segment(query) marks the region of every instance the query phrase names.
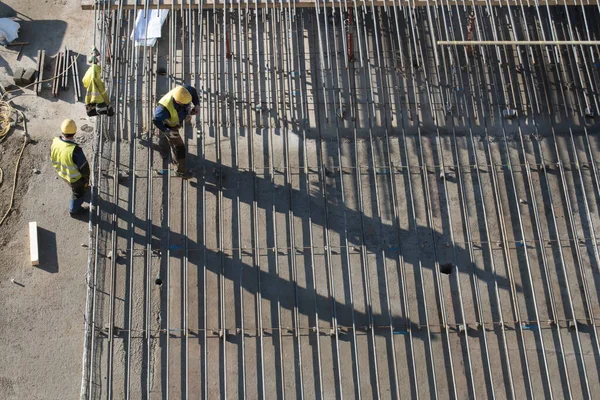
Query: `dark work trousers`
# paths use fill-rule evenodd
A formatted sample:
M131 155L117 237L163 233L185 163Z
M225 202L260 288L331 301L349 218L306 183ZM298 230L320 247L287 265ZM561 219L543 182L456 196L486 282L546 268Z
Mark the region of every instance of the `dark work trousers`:
M167 158L170 149L177 164L177 171L184 174L187 170L186 165L186 149L182 138L177 131L169 131L165 132L158 130L159 139L158 142L158 148L162 158Z
M86 104L86 111L88 116L106 115L110 116L109 117L114 115L114 111L112 106L107 104L107 103L102 102L104 103L98 103Z
M70 185L72 193L69 209L70 213L74 213L79 212L84 201L84 197L86 193L86 186L88 179L84 177L73 183L67 183Z

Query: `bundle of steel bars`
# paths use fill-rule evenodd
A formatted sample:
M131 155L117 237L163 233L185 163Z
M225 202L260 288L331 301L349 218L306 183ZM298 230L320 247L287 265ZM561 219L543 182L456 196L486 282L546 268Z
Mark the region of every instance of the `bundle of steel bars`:
M416 7L414 2L369 3L315 2L312 8L299 7L292 1L259 2L171 4L161 38L154 47L136 47L130 36L137 13L148 13L157 3L146 0L143 5L121 1L95 3L95 44L103 57L103 71L117 115L98 119L96 127L83 372L81 398L493 398L593 398L600 389L600 341L596 316L600 313L599 180L598 98L599 72L598 49L600 5L551 5L547 3L457 2ZM153 108L164 93L183 82L197 88L201 112L182 128L191 180L177 178L170 162L154 155L157 133L152 124Z

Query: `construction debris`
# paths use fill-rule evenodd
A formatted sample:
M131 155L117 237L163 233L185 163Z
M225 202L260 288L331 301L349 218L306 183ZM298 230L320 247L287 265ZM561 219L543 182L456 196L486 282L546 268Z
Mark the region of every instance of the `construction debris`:
M24 85L28 85L32 84L35 80L37 71L33 68L29 68L24 71L24 72L21 79L22 79Z
M35 80L37 71L33 68L29 68L25 69L21 67L19 67L14 70L13 74L13 78L16 86L26 86L32 84Z
M19 86L23 86L23 78L22 78L25 71L24 68L20 67L16 67L13 73L13 77L15 85Z
M29 42L14 42L7 44L6 47L21 46L29 45Z

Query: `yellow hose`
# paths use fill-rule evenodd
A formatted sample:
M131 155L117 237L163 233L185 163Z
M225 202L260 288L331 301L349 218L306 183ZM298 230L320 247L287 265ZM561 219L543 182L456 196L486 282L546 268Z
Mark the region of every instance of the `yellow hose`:
M18 177L18 171L25 147L29 142L29 137L27 131L26 123L24 114L20 111L15 109L6 101L0 100L0 141L2 141L8 134L12 125L11 117L13 112L22 116L24 132L23 138L24 138L22 147L15 167L11 197L8 207L0 222L0 226L3 224L10 213L13 207L17 181ZM2 179L3 177L3 171L2 173Z
M15 168L13 180L13 184L11 196L10 200L9 205L4 215L0 221L0 227L4 223L11 211L14 203L14 198L15 194L18 175L18 171L24 150L29 141L27 136L25 136L23 142L23 143Z
M12 124L11 117L13 109L10 104L0 99L0 141L2 141L9 132Z

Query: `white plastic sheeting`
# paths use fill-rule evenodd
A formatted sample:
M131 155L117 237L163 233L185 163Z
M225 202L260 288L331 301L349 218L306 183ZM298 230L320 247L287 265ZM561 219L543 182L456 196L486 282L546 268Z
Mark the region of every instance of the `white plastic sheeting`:
M13 41L18 38L18 33L20 26L20 24L14 21L10 18L0 18L0 44L5 45Z
M153 9L148 11L146 19L145 11L139 11L136 18L135 26L130 37L135 41L136 46L146 46L151 47L155 45L157 39L161 37L161 33L162 27L168 15L168 10L157 10Z

